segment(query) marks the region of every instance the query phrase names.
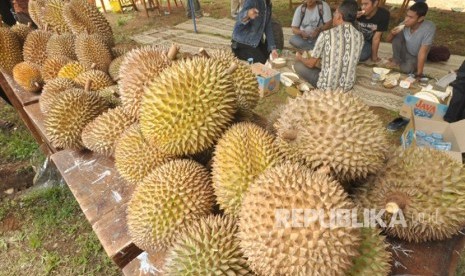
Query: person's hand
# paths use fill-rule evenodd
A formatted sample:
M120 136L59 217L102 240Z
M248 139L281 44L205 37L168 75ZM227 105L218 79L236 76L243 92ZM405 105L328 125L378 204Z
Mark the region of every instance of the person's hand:
M309 38L309 36L305 30L301 30L300 32L300 36L301 35L303 39L305 39Z
M398 26L392 29L390 33L395 36L396 35L402 31L403 30L403 26L402 28L401 25Z
M253 20L254 19L259 16L259 10L255 8L252 8L247 11L247 16L251 19Z
M359 18L366 13L365 12L364 10L360 10L362 11L358 11L357 14L357 18Z
M302 53L298 52L296 52L296 58L294 58L298 61L302 61L303 57L302 58Z
M320 28L316 28L310 35L310 37L314 39L315 38L319 35L320 31Z
M278 56L278 53L276 49L273 49L271 53L272 58L274 59L278 58L279 54Z

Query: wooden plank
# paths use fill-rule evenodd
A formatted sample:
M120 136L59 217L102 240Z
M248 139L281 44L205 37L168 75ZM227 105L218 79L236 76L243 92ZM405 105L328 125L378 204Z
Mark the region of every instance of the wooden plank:
M38 102L40 97L40 93L35 93L27 92L17 84L11 76L7 74L3 74L5 80L11 88L15 94L22 106L26 106Z
M63 150L52 155L52 159L78 202L87 219L92 225L105 215L114 209L122 207L129 199L135 186L129 184L120 177L115 168L113 160L88 151L83 151Z
M156 252L158 253L148 252L144 251L132 260L128 265L123 268L123 274L126 276L140 276L163 275L163 268L165 261L166 256L166 252Z
M25 111L27 115L34 125L37 131L42 138L42 139L48 147L49 151L52 153L54 153L58 151L57 149L53 147L49 138L46 134L44 123L45 117L43 113L41 112L40 107L38 102L37 102L24 107L24 111Z

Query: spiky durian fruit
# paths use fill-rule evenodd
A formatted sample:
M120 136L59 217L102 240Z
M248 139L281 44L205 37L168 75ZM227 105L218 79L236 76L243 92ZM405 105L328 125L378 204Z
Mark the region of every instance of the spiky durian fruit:
M143 137L138 124L134 124L126 130L116 142L114 158L115 156L115 165L120 175L127 181L133 184L136 184L140 182L155 168L173 159L175 157L162 152L157 148L149 145Z
M176 155L195 154L211 147L232 121L236 108L235 93L230 76L217 61L203 58L195 58L191 60L177 62L175 66L166 69L156 78L149 82L145 88L145 92L142 99L140 122L142 133L151 144L158 145L162 151Z
M214 216L212 215L194 222L182 233L168 253L167 262L164 270L167 275L254 275L248 266L239 247L239 241L236 236L237 232L237 226L235 220L226 216Z
M313 169L321 167L329 167L333 175L342 182L366 177L371 173L376 173L383 166L388 148L388 144L384 126L381 120L358 98L348 93L343 93L336 91L327 91L313 90L295 99L291 99L284 109L275 125L277 129L277 143L280 150L287 159L302 163Z
M24 43L28 34L33 30L32 28L25 24L23 24L17 23L11 27L11 31L13 31L16 35L18 38L21 45L21 50Z
M125 113L121 107L116 107L105 112L97 117L83 129L82 136L83 145L92 151L107 156L113 156L115 147L115 142L126 129L135 122L135 118L131 117Z
M67 25L63 17L62 11L66 1L60 0L47 0L45 3L44 8L42 12L42 19L43 23L48 24L49 28L58 33L62 33L71 32Z
M46 133L55 148L74 149L82 149L83 147L81 136L81 133L84 127L91 121L107 109L108 107L106 102L94 92L86 92L81 89L74 89L67 90L57 95L50 110L44 122Z
M29 0L28 3L28 13L31 18L36 25L41 29L44 28L45 24L42 19L43 15L43 9L45 8L46 0Z
M91 70L83 72L77 76L74 80L76 84L84 88L88 80L89 80L93 81L91 83L90 90L94 91L102 89L106 87L114 85L114 83L110 76L106 73L102 71L98 70Z
M9 28L3 27L0 26L0 69L7 73L7 74L11 74L14 66L19 63L23 61L23 57L21 51L22 47L18 38Z
M214 202L214 195L208 171L202 165L190 160L174 160L156 168L137 186L128 205L127 214L127 222L129 233L134 243L142 249L164 250L171 246L177 235L191 223L211 213Z
M47 54L46 49L48 40L51 36L51 33L46 31L40 30L36 30L29 33L24 44L23 49L23 53L24 61L31 62L42 66L44 61L47 59Z
M238 235L241 247L252 269L260 275L344 275L351 268L353 258L358 256L358 248L360 244L360 230L349 225L330 224L331 214L335 209L350 210L354 205L339 183L323 173L313 172L307 168L300 165L287 163L269 169L259 176L250 186L244 198L239 217L239 231Z
M87 68L85 69L95 69L107 72L110 64L112 60L112 56L109 48L98 34L89 35L85 33L81 33L76 37L75 46L75 51L79 62Z
M121 106L121 100L118 95L118 91L119 91L118 85L113 85L101 89L96 92L101 96L99 97L101 97L107 101L110 107L110 108L114 108L118 106Z
M47 82L43 87L40 99L39 100L39 105L42 113L47 114L53 106L53 102L56 96L62 92L63 92L76 86L72 80L64 78L56 78Z
M446 239L459 232L465 224L465 200L463 196L465 192L465 169L463 165L452 159L447 153L428 148L420 148L412 147L406 150L399 149L386 165L384 174L377 178L372 187L366 190L364 203L369 205L364 207L380 209L385 209L384 218L387 234L412 242L420 242ZM405 220L405 224L400 223Z
M113 33L110 25L102 13L98 10L96 6L91 5L85 1L79 0L71 0L63 7L63 16L68 26L74 34L86 33L93 34L97 34L101 35L106 44L111 48L114 44L113 37Z
M144 85L149 81L157 77L159 73L172 64L167 55L167 52L162 49L152 46L147 46L142 48L133 50L127 53L121 64L120 69L119 80L122 105L127 111L130 114L139 118L139 109L142 96L144 92L143 89Z
M13 77L16 82L26 91L32 93L40 91L43 85L43 79L40 70L40 66L30 62L21 62L16 65L13 69Z
M381 235L381 231L376 228L365 227L361 229L361 235L362 239L361 244L358 250L361 255L354 260L354 265L347 274L351 276L371 276L375 275L380 276L385 276L389 275L391 268L391 254L388 250L388 245L385 240L385 236Z
M247 110L251 110L255 108L258 103L259 97L259 93L258 84L256 76L248 65L242 62L233 55L231 51L216 50L211 52L210 56L214 59L219 61L224 67L226 70L232 63L236 63L238 67L231 75L233 79L234 86L237 96L237 103L239 109Z
M65 56L73 60L78 60L75 51L75 35L68 33L63 34L53 34L49 39L47 43L46 50L48 56L50 57L61 56Z
M54 56L46 59L43 64L41 69L41 73L44 80L44 81L48 81L53 79L56 78L61 68L67 64L71 61L68 57L64 56Z
M119 79L119 71L122 63L125 57L126 56L120 56L114 59L113 59L109 66L108 72L112 79L116 81Z
M238 123L227 130L218 142L213 159L213 163L212 178L218 202L220 206L228 215L234 216L238 215L243 197L249 186L256 178L268 168L273 166L279 161L276 148L273 142L274 138L263 129L252 123Z
M130 43L120 43L122 44L117 44L111 49L113 57L118 57L123 55L134 49L138 48L138 45L137 45Z
M71 62L62 67L59 71L57 77L70 79L73 80L79 75L87 70L85 68L81 63L77 62L79 61L74 61L72 62Z

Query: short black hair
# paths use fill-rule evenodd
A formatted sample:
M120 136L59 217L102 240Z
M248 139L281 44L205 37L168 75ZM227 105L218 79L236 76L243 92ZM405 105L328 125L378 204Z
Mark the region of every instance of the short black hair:
M427 14L428 10L428 5L424 2L417 2L408 9L415 12L418 16L419 17L425 16Z
M358 5L356 1L352 0L345 0L339 5L338 10L341 14L344 21L346 22L350 22L352 23L356 21L357 17Z

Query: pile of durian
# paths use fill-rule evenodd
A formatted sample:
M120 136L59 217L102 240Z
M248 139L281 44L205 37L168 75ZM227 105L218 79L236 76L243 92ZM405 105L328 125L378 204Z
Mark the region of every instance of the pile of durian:
M171 275L387 275L390 271L391 256L384 235L415 242L446 239L459 232L465 224L465 170L443 152L416 148L391 150L381 121L361 100L349 93L313 90L276 109L270 121L255 113L259 98L257 81L250 68L226 51L200 51L195 55L182 53L176 45L168 49L152 46L114 45L112 31L104 16L84 0L31 0L29 6L31 17L40 29L34 30L22 25L0 29L0 68L30 93L42 92L39 103L44 116L47 134L55 148L89 150L113 159L120 176L135 189L127 208L127 227L134 243L145 251L168 251L163 274ZM406 226L338 227L324 227L319 220L307 225L298 212L322 210L324 221L329 221L332 209L384 209L386 221L402 212L406 220ZM438 212L439 221L419 221L411 219L422 213Z

